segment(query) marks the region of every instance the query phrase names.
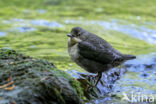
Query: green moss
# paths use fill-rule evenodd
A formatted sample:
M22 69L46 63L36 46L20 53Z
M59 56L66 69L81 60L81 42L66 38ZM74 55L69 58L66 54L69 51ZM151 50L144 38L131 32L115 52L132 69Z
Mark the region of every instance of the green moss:
M58 91L55 87L54 89L55 94L61 101L62 102L64 103L62 104L66 104L66 103L63 98L61 94L60 95L60 91Z
M84 95L84 90L86 90L82 88L80 82L75 79L72 78L69 82L71 85L75 90L78 94L82 100L86 101L87 99Z
M78 81L70 75L63 71L61 71L57 69L53 69L53 70L50 71L54 73L55 73L56 76L62 77L68 79L70 84L78 94L82 100L87 100L85 96L84 95L84 90L81 86L80 82Z
M83 94L83 90L81 87L79 82L75 80L68 74L58 69L51 63L45 60L37 59L26 56L17 52L13 50L7 49L0 49L0 68L1 66L0 75L0 84L2 85L6 83L7 83L7 79L11 76L15 83L14 83L16 87L13 91L17 93L12 94L13 96L4 93L3 96L7 102L11 100L9 99L14 99L17 103L28 102L32 102L30 103L36 102L40 102L51 103L55 102L63 104L74 102L77 104L81 104L85 98ZM21 90L19 91L15 91L19 89ZM19 98L15 97L18 95ZM0 97L1 95L3 93L0 93ZM70 83L72 80L72 84ZM28 100L32 99L31 100L31 101Z
M11 57L15 58L17 55L15 51L6 49L0 49L0 58Z
M70 75L63 71L56 69L52 69L51 71L55 73L56 77L57 76L63 77L69 80L69 79L73 79L72 78Z

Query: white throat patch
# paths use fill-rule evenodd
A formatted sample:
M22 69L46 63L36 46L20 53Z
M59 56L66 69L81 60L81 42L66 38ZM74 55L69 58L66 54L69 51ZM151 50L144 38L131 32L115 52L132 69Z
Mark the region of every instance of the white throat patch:
M82 40L78 38L74 37L70 37L68 40L68 42L75 43L81 42Z

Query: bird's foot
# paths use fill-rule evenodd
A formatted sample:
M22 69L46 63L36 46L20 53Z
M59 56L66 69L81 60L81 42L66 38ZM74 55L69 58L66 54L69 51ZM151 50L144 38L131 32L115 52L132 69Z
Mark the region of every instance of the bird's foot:
M102 75L102 73L100 71L97 76L89 76L88 79L89 83L88 81L86 88L85 87L85 91L89 91L94 88L97 88L97 85L100 80L100 83L103 84L103 82L99 79L101 79Z
M87 80L87 84L85 90L85 91L89 91L95 87L96 87L94 83L95 83L96 77L97 76L89 76Z

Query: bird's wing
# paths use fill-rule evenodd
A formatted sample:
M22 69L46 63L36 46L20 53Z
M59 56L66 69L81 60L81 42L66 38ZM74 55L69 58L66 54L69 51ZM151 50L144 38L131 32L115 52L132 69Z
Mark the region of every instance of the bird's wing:
M116 54L110 50L106 49L101 49L96 47L90 43L88 42L83 42L85 41L81 42L78 44L79 50L79 54L83 56L85 58L98 62L103 64L107 64L111 63L115 60L120 58L122 57Z

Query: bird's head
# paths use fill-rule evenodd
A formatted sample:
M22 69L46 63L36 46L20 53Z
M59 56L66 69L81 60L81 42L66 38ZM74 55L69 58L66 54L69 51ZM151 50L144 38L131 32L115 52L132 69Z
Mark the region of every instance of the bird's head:
M77 43L83 41L85 41L87 39L88 35L87 31L83 29L80 27L74 27L73 29L72 27L71 33L66 35L69 37L69 41L71 41L73 43Z

